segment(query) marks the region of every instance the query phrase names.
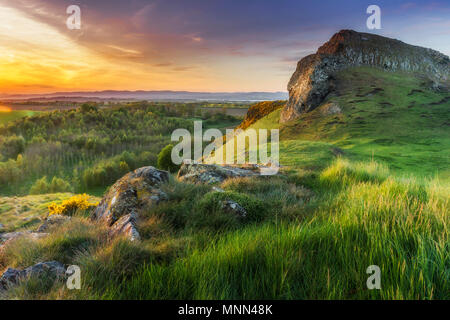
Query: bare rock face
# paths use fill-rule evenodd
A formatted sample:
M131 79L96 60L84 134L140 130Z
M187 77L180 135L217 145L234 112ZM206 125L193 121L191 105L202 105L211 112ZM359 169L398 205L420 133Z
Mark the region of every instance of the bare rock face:
M334 35L330 40L320 47L316 53L305 57L299 61L297 67L288 84L289 100L281 114L280 123L296 119L303 113L308 112L319 106L333 89L333 74L341 70L354 66L371 66L384 69L388 71L401 71L424 74L433 82L433 87L438 88L444 87L449 79L450 65L449 57L434 50L406 44L401 41L367 33L361 33L350 30L342 30Z
M132 240L136 240L140 238L136 227L136 220L140 209L147 208L157 204L162 201L167 200L167 195L158 188L161 184L168 181L169 175L167 171L162 171L150 166L137 169L133 172L127 174L116 182L109 190L95 210L91 219L102 221L111 227L111 235L122 233L128 236Z
M140 240L140 235L138 231L136 226L137 224L137 217L135 213L131 213L121 217L118 221L111 226L110 235L112 237L119 235L124 235L129 239L132 241Z
M34 265L23 270L9 268L4 272L0 278L0 290L5 290L12 286L17 284L20 280L31 277L36 277L49 276L56 280L56 279L65 277L66 269L62 263L55 261L50 261L48 262L44 262L38 263Z
M179 171L178 175L178 179L182 181L194 183L202 183L209 184L220 183L229 178L237 177L254 176L259 174L255 170L259 169L257 167L246 169L230 166L224 166L213 164L187 163L183 163Z

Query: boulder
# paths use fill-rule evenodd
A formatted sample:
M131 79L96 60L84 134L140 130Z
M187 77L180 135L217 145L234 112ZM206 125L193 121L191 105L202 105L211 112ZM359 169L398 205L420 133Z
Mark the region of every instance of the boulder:
M237 216L240 218L245 218L247 215L247 211L240 205L236 202L231 200L226 200L222 202L222 208L224 211Z
M25 231L21 231L19 232L13 232L0 234L0 251L2 251L8 243L22 237L26 237L32 240L37 240L45 237L48 236L48 233L39 232Z
M12 268L8 268L3 274L0 278L0 290L5 290L9 287L17 284L20 280L25 279L31 277L36 277L49 276L55 279L59 279L64 277L66 272L66 268L60 262L54 261L44 262L38 263L34 265L23 270L16 269Z
M334 115L343 113L341 108L338 104L334 103L328 103L324 105L323 104L321 111L323 115Z
M213 192L217 192L222 193L226 191L221 188L216 186L213 186L212 189Z
M59 226L70 220L70 216L57 215L55 214L56 215L51 215L47 217L45 221L40 225L36 231L41 233L43 232L47 232L51 226Z
M248 166L248 170L240 167L226 166L212 164L190 163L183 163L179 171L178 176L178 180L193 183L204 183L209 184L220 183L227 179L236 177L240 177L255 176L260 174L254 170L259 169L259 168L255 166Z
M167 200L167 195L158 188L161 184L168 181L169 177L169 173L150 166L137 169L127 174L116 182L108 191L95 210L91 218L94 220L102 221L111 227L111 235L115 235L123 232L133 240L139 239L139 235L136 226L139 211L143 209L148 209L162 201ZM120 223L115 226L119 221Z
M132 241L140 240L140 235L138 231L136 226L137 224L137 215L134 213L132 213L121 217L118 221L111 226L110 232L110 236L113 237L119 235L124 235L129 239Z
M20 270L12 268L8 268L2 275L0 278L0 291L5 290L9 287L13 285L18 283L19 280L25 276L23 270Z
M150 166L137 169L127 174L116 182L109 190L95 210L93 214L92 218L96 220L104 220L108 225L112 225L121 217L131 213L142 204L156 204L166 199L166 195L160 190L157 187L164 182L168 181L169 175L167 171L162 171Z
M48 233L39 232L25 231L20 231L16 232L12 232L0 234L0 248L1 248L9 242L21 237L26 237L31 239L34 240L40 239L45 237L48 236Z
M398 40L388 38L373 34L361 33L350 30L342 30L333 36L330 40L320 47L316 53L305 57L298 62L297 67L288 84L289 98L288 102L281 112L280 122L285 122L296 119L303 113L309 112L319 106L333 90L335 73L347 68L357 66L369 66L383 69L387 71L403 71L422 75L431 80L435 88L443 87L448 82L450 69L450 60L448 56L434 50L406 44Z

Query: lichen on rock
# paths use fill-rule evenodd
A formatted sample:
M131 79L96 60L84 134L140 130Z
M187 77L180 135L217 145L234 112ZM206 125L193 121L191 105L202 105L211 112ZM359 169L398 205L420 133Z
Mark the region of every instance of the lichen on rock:
M55 280L60 279L65 277L66 269L62 263L55 261L49 261L47 262L41 262L27 268L23 270L11 268L9 268L4 272L0 278L0 290L6 290L12 286L17 285L19 281L32 277L51 277Z
M137 169L127 174L116 182L108 191L99 204L93 213L91 218L105 223L111 227L111 235L116 235L121 233L126 235L132 240L140 239L136 224L140 210L149 208L163 201L167 200L167 195L159 189L161 184L168 181L169 177L169 173L150 166Z

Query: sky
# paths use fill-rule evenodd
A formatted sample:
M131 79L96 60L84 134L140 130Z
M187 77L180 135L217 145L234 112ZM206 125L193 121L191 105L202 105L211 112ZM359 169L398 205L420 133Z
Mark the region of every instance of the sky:
M344 29L375 33L401 40L407 43L432 48L450 56L450 1L366 1L324 0L318 1L284 0L92 0L0 0L0 94L41 93L64 91L127 90L177 90L213 92L284 91L298 60L307 55L313 53L337 31ZM375 4L381 8L381 30L367 30L367 6ZM71 31L66 24L69 15L65 11L69 5L78 5L81 10L81 29Z

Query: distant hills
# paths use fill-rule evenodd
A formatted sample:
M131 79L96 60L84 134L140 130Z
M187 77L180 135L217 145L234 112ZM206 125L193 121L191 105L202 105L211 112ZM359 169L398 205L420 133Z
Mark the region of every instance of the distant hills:
M21 94L7 95L9 94L0 95L0 100L31 100L36 101L63 100L148 100L177 101L181 100L188 101L255 101L280 100L285 100L289 97L287 92L200 92L178 91L124 91L107 90L103 91L81 92L60 92L41 94Z

